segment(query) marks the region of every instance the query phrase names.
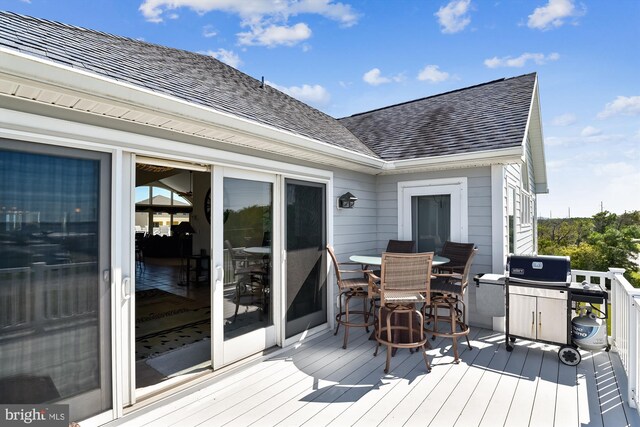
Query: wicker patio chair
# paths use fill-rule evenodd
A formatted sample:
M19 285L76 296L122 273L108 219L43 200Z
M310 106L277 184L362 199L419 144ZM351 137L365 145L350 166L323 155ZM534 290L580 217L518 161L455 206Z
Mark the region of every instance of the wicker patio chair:
M465 337L468 347L472 349L468 336L470 330L467 321L467 312L464 297L469 281L471 265L478 251L473 243L469 244L455 243L456 250L442 255L452 259L453 266L445 265L438 269L441 271L449 269L450 272L433 274L431 288L432 295L430 304L424 306L428 326L427 330L433 337L440 336L452 338L453 342L454 363L459 363L459 356L457 344L457 338L461 336ZM448 323L450 327L444 330L439 327L440 322ZM462 259L462 253L466 253L466 259ZM463 252L463 244L465 247Z
M332 260L336 276L337 285L339 290L338 299L338 312L336 315L336 327L334 335L337 335L340 325L344 325L345 331L343 345L343 349L347 348L349 329L351 327L364 327L369 333L369 326L373 326L374 318L372 311L372 303L367 307L369 301L368 292L369 281L364 276L368 271L361 268L359 263L345 262L339 263L331 246L327 245L326 249ZM362 300L363 307L362 310L352 310L350 305L353 298ZM349 278L344 278L342 274L351 274L356 273L359 277ZM355 314L356 318L352 318ZM351 268L344 268L347 266Z
M377 355L380 345L384 345L388 348L384 373L388 373L393 349L400 348L414 349L421 348L428 372L431 368L426 353L427 340L425 336L424 325L424 318L418 305L430 303L430 284L433 253L402 254L385 252L382 256L381 274L379 278L372 274L370 276L370 287L375 288L379 279L379 291L380 305L378 309L376 333L377 344L374 356ZM413 325L417 318L417 325Z

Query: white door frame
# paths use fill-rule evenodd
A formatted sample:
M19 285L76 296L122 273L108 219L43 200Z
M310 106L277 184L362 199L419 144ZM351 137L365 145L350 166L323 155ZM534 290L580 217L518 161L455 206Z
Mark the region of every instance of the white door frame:
M446 195L450 195L451 199L451 240L456 241L464 242L468 241L468 212L467 179L466 177L448 178L398 182L398 238L404 240L412 240L412 221L411 198L415 196Z

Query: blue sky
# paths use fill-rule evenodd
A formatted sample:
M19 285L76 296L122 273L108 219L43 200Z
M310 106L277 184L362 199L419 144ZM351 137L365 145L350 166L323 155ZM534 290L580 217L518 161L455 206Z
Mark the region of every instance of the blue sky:
M263 76L268 83L333 116L340 117L501 78L538 71L550 194L539 196L539 216L591 216L603 208L616 213L640 209L640 0L591 1L551 0L278 0L0 0L2 9L215 56L259 80Z

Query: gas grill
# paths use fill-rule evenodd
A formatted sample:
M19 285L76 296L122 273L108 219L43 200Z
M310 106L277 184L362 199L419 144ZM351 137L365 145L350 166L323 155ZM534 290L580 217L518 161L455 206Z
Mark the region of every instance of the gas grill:
M505 279L506 303L506 314L505 333L506 347L509 352L513 349L511 343L517 338L548 343L558 345L566 345L571 343L571 302L569 297L571 281L571 270L569 257L563 256L536 256L510 255L507 259L507 275Z
M572 338L572 315L578 303L600 304L604 311L604 318L608 318L608 294L600 285L584 283L572 283L570 258L565 256L534 256L510 255L507 259L505 283L506 303L505 341L507 351L513 351L512 343L518 338L552 344L561 346L558 353L561 362L573 366L580 362L581 357Z

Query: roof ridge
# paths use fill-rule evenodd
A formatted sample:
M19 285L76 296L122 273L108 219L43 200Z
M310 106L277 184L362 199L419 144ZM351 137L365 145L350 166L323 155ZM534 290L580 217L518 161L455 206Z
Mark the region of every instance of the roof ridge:
M342 117L337 120L340 120L360 116L393 108L438 97L455 93L496 83L536 74L536 72L529 73L516 76L499 78L494 80L456 89L449 91L415 99L394 104L363 112L353 114L349 116Z

